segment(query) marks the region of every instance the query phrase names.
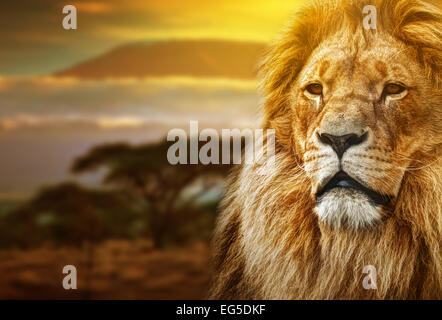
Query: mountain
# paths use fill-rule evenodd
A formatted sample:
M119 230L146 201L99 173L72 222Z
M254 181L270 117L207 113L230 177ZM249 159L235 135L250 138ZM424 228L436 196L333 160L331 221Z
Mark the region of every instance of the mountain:
M253 79L256 74L256 67L266 46L262 43L213 40L178 40L176 41L166 41L144 44L131 44L122 46L102 55L56 73L55 76L67 76L90 79L133 77L138 78L144 77L175 76L208 77L216 77L240 79Z

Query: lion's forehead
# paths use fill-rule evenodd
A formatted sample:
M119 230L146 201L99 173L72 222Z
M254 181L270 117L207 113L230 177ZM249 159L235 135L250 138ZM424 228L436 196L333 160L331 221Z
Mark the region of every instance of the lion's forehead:
M414 86L416 77L412 75L419 71L412 58L414 52L409 48L393 40L388 41L381 38L372 40L367 44L360 44L346 41L336 37L325 41L317 48L313 51L311 56L301 72L299 79L300 84L315 80L321 80L324 84L334 85L338 88L344 86L362 86L364 89L371 88L378 91L385 81L392 80L406 82L407 85Z

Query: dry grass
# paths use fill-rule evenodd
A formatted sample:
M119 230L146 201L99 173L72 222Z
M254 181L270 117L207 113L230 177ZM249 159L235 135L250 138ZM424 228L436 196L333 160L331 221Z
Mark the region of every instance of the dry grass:
M203 243L197 243L186 248L161 251L153 249L149 241L144 240L130 241L114 240L103 243L94 249L93 267L91 268L89 288L87 282L87 256L85 250L74 248L55 248L48 246L30 250L20 250L16 249L0 251L0 299L151 299L201 299L205 298L209 279L208 260L209 255L207 245ZM78 290L66 290L62 288L63 267L69 264L76 265L78 276Z

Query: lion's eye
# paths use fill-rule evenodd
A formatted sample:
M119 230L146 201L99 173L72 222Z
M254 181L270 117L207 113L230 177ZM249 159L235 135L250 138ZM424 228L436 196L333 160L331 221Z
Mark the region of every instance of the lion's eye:
M317 83L312 83L306 87L307 92L314 95L322 95L323 91L323 86Z
M384 88L384 95L394 95L399 94L405 91L407 89L403 86L398 84L390 83L391 84L387 84Z

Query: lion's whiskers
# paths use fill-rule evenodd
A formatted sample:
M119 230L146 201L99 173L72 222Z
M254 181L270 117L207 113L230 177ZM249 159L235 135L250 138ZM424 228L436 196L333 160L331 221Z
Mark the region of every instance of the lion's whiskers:
M375 175L365 172L364 171L364 175L372 179L377 180L381 180L381 178L384 182L391 183L391 185L394 185L401 182L401 178L394 177L390 175L375 176ZM367 169L371 169L371 168L358 164L356 166L356 163L351 161L347 161L349 162L346 162L349 166L356 169L359 168ZM390 171L392 169L380 169L385 172L387 171Z

